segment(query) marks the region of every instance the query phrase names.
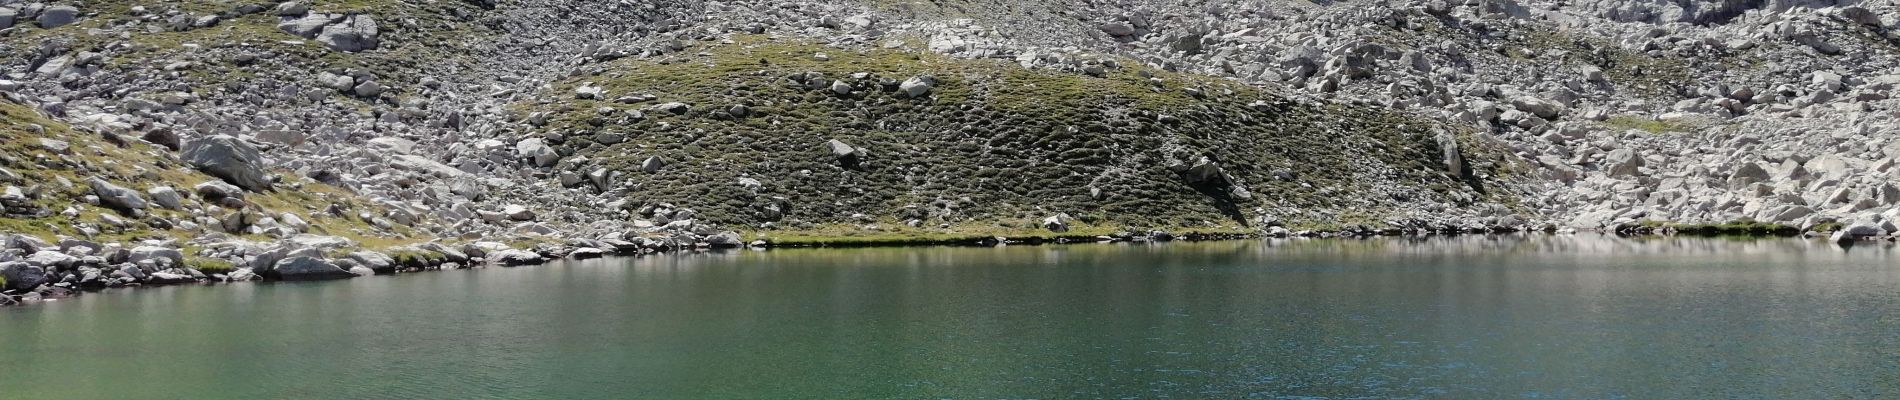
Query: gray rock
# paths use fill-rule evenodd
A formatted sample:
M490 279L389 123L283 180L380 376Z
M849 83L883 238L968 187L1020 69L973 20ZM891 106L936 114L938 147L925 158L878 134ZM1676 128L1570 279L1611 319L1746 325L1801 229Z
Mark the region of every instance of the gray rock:
M552 166L559 161L560 155L550 147L540 138L530 138L519 141L515 147L517 157L526 159L533 163L533 165L541 167L547 167Z
M16 9L0 7L0 29L5 29L13 27L17 21L19 16L19 12Z
M25 291L34 289L48 282L44 267L31 265L26 262L0 262L0 277L5 277L5 284L4 289L8 290Z
M713 248L736 248L744 245L743 239L737 232L731 231L724 231L722 232L705 237L703 241Z
M193 191L200 197L207 200L215 200L227 198L235 198L242 199L244 194L244 190L234 185L219 181L207 181L199 184L194 187Z
M51 29L71 24L77 21L79 14L79 10L73 6L61 5L48 7L42 11L37 18L37 22L40 27L46 29Z
M274 9L274 14L278 16L292 17L306 15L309 11L309 4L304 1L288 1L278 4Z
M1865 221L1861 221L1845 227L1831 235L1830 240L1839 243L1846 243L1858 241L1871 237L1887 234L1887 231L1876 223Z
M1053 232L1065 232L1069 231L1069 224L1070 216L1065 213L1045 217L1041 222L1043 228L1047 229Z
M353 87L352 91L359 97L377 97L384 92L384 87L378 82L372 80L363 82Z
M653 173L658 172L666 166L666 161L662 158L658 156L650 156L643 161L641 165L642 172Z
M229 282L239 282L259 280L263 278L256 274L252 268L245 267L243 268L235 268L228 274L226 276L225 280Z
M567 255L574 259L585 259L600 258L607 253L603 250L598 248L588 247L584 247L575 249Z
M506 266L532 265L544 262L544 258L539 254L529 251L513 249L499 251L489 254L489 259L494 263Z
M140 246L132 249L129 254L126 262L135 263L150 260L162 260L172 266L182 266L184 262L184 257L183 252L177 249L154 246Z
M307 256L296 256L282 259L274 263L271 272L280 280L317 280L342 279L354 277L355 275L331 262L319 258Z
M174 189L169 186L156 186L147 190L147 194L152 197L152 201L161 207L168 209L177 210L183 208L183 197Z
M185 162L202 171L246 190L261 192L271 190L274 183L263 167L264 161L258 149L234 137L223 135L215 135L191 141L186 144L181 157Z
M1113 36L1120 37L1133 36L1136 32L1136 28L1129 24L1122 22L1113 22L1103 24L1099 27L1103 32Z
M1545 119L1554 119L1563 115L1565 111L1563 105L1552 101L1530 96L1519 96L1511 99L1512 105L1520 111L1532 114Z
M296 18L286 18L277 25L279 30L307 39L314 39L327 26L339 20L343 16L328 14L311 14Z
M366 15L356 15L347 17L333 24L323 27L321 32L317 34L316 40L335 50L345 52L357 52L379 48L379 28L373 17Z
M511 220L518 221L532 221L536 219L536 215L530 208L520 205L506 205L501 213Z
M907 97L916 98L922 97L930 93L934 89L935 80L933 77L925 76L916 76L905 80L900 85L900 89Z
M93 177L87 181L94 194L99 197L101 204L114 209L125 211L142 210L148 206L146 200L136 191L124 187L118 186L97 177Z
M1609 153L1604 159L1605 171L1612 176L1634 176L1639 174L1639 169L1644 164L1642 158L1635 155L1635 152L1629 149L1619 149Z
M850 160L860 157L861 154L859 149L839 140L833 139L826 143L827 149L831 152L833 156L841 160Z

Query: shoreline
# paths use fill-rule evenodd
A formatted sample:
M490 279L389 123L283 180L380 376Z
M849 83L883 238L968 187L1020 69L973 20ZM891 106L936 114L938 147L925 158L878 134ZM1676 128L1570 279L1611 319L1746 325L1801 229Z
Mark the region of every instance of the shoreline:
M713 244L702 241L683 246L676 242L603 240L604 247L583 247L571 245L539 244L529 248L486 251L472 244L462 246L462 251L444 246L413 246L403 250L357 251L330 261L350 266L348 275L329 274L312 276L259 273L240 267L208 274L182 265L149 274L135 281L111 285L73 283L73 272L83 272L90 277L100 273L100 268L62 266L66 279L41 285L34 291L0 290L0 306L28 306L42 301L62 299L110 289L198 284L203 285L288 281L338 280L375 275L394 275L443 270L538 266L566 259L581 260L608 257L635 257L692 252L746 249L823 249L1024 246L1085 244L1197 242L1276 239L1368 239L1372 238L1516 235L1529 234L1568 235L1593 233L1627 239L1684 237L1762 239L1825 238L1817 232L1749 229L1739 233L1706 229L1677 229L1655 226L1637 226L1612 229L1572 231L1499 229L1438 231L1393 229L1372 230L1306 231L1271 230L1258 233L1151 232L1108 235L1068 235L1062 234L1009 237L975 235L950 238L865 237L848 240L826 239L759 241L743 244L724 242ZM1900 236L1867 237L1867 242L1895 242ZM388 261L382 264L360 265L379 256ZM110 274L126 274L136 266L128 265ZM437 250L426 255L412 252L422 248Z

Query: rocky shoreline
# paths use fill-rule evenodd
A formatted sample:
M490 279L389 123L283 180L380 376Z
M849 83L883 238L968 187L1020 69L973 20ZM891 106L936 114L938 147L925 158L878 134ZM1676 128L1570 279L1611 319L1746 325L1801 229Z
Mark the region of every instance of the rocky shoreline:
M471 242L454 246L432 242L384 251L334 251L348 241L340 238L306 235L284 241L307 247L281 246L249 256L228 256L242 261L230 264L206 263L201 256L186 257L183 249L154 243L131 247L72 239L53 243L22 235L5 235L0 264L0 306L26 306L100 290L190 284L231 284L276 281L332 280L444 270L534 266L566 259L647 256L685 252L788 248L830 248L1037 245L1112 243L1149 243L1281 239L1362 239L1378 237L1409 237L1528 234L1579 234L1573 231L1525 231L1508 227L1453 230L1360 229L1306 230L1267 229L1257 233L1216 233L1122 232L1110 235L1054 235L842 242L808 241L738 243L732 231L706 236L682 235L677 240L617 237L538 244L519 249L499 242ZM1654 225L1621 227L1600 233L1624 237L1721 236L1826 238L1845 247L1857 244L1900 243L1900 235L1872 234L1870 230L1848 227L1832 232L1801 232L1783 227L1722 230L1711 228L1680 228ZM234 246L212 246L200 249L201 254L224 254L235 250Z

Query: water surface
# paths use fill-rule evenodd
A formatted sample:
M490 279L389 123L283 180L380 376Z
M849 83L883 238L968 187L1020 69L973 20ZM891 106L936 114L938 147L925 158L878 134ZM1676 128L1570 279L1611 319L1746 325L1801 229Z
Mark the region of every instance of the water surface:
M1900 398L1900 252L1881 246L1841 248L1808 241L1633 240L1538 236L1525 238L1385 239L1018 247L754 251L569 262L537 267L435 272L334 282L172 287L104 292L33 307L0 309L0 398L120 399L919 398L991 399L1000 398Z

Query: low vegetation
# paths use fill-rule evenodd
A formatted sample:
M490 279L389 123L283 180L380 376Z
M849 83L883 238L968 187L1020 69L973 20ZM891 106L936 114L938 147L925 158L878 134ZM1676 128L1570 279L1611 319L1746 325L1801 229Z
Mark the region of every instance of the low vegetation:
M1464 179L1445 173L1433 122L1376 107L1294 102L1270 92L1224 80L1171 73L1107 59L1100 73L1025 69L1009 62L959 59L899 49L845 49L759 36L739 36L730 43L702 45L662 59L618 61L557 85L558 100L518 105L521 114L549 113L540 136L569 156L562 167L580 172L606 166L630 184L628 209L668 204L694 208L703 220L758 230L819 230L828 225L866 225L858 220L909 222L971 237L970 227L1002 223L1032 231L1043 217L1061 213L1102 218L1088 223L1108 231L1130 228L1234 230L1249 225L1252 214L1282 210L1358 210L1374 214L1400 201L1394 197L1479 199ZM1460 135L1472 168L1491 176L1499 166L1487 144ZM1216 162L1231 182L1198 182L1169 167L1195 164L1203 157ZM930 95L915 100L897 92L894 84L919 75L936 78ZM840 162L825 145L835 139L867 151L859 163ZM1433 189L1396 196L1368 190L1377 182L1406 182ZM575 99L571 94L581 87L604 87L604 99ZM653 107L664 102L687 103L691 110L680 116ZM651 174L640 168L647 158L664 159L667 166ZM1336 222L1337 214L1319 213L1285 218ZM829 90L834 79L851 85L846 96ZM650 94L655 101L613 101Z

